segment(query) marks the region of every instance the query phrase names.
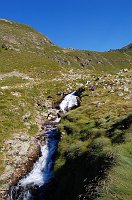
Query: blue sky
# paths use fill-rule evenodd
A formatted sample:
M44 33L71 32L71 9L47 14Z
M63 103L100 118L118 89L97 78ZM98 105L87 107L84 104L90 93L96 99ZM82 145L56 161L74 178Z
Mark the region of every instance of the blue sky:
M112 49L119 48L132 42L132 0L19 0L0 0L0 18L4 18L12 20L33 26L35 29L49 37L53 42L62 47L69 47L79 49L84 49L100 51L106 51Z

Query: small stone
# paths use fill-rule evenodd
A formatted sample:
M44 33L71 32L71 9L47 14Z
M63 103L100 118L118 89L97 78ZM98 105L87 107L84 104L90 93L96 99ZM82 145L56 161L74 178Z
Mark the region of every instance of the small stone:
M107 89L110 93L111 89L111 86L107 86Z
M100 94L99 93L95 93L95 96L100 96Z
M128 69L126 68L122 70L125 72L128 72Z
M129 90L125 85L124 90L124 92L128 92Z
M26 113L22 118L24 122L27 122L29 117L31 116L31 115L30 111Z
M92 102L94 105L96 105L100 103L99 101L96 101Z
M17 97L21 97L21 93L19 92L11 92L12 95Z
M120 95L120 97L124 95L124 93L123 92L119 92L118 95L119 97Z
M116 92L112 89L112 90L109 91L112 93Z
M129 100L130 98L130 96L125 96L124 98L125 100Z

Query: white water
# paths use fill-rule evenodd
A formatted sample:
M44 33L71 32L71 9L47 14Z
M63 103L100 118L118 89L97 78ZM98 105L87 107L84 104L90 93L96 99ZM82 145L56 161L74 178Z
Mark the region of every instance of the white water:
M47 144L43 145L45 146L41 146L41 149L42 155L39 159L34 165L33 169L26 178L24 178L19 181L19 185L23 186L23 187L31 184L36 185L38 185L40 187L50 179L52 175L50 169L51 171L51 167L52 163L50 159L51 156L54 151L54 148L51 148L49 149ZM78 105L77 100L77 96L75 96L75 92L71 92L73 93L67 95L62 102L61 101L60 107L63 112L66 112L67 107L69 109L76 105L76 106ZM59 122L60 120L60 118L55 118L57 119L53 122Z
M60 110L63 111L64 114L65 112L73 107L78 105L77 96L75 95L75 91L65 96L64 100L61 102L59 106L60 106Z
M61 121L61 118L57 117L53 122L58 123Z
M33 169L28 175L28 176L20 180L18 184L24 187L31 184L36 185L37 185L40 187L49 181L52 176L51 169L52 162L51 157L54 152L55 148L52 140L52 147L51 145L50 149L46 143L43 147L42 145L41 148L42 155L34 165ZM65 96L64 100L62 101L60 105L60 109L64 112L66 112L68 107L68 109L71 109L73 107L78 105L77 98L77 97L74 92L71 93ZM53 122L59 122L61 118L55 118L57 119Z
M38 185L39 187L43 185L46 180L45 181L46 177L44 175L44 170L46 170L46 162L48 155L48 149L47 145L45 145L41 147L42 156L39 159L34 165L33 169L27 177L20 180L19 183L21 186L25 186L31 184Z
M57 148L58 141L59 141L57 137L56 139L57 133L57 129L53 128L52 125L48 125L50 126L47 126L47 131L48 129L46 143L43 147L42 145L41 148L42 155L34 165L32 171L24 178L23 178L19 181L17 186L13 186L15 187L11 189L13 193L16 188L16 194L19 187L23 187L24 189L24 191L23 200L28 200L32 199L32 195L30 192L29 188L34 186L38 186L39 188L50 181L53 177L53 168L54 158L53 158ZM64 113L66 112L73 107L78 105L77 97L76 95L76 91L65 96L64 100L60 103L60 110ZM57 117L53 122L59 123L61 119ZM14 200L14 199L11 192L11 195L9 196L9 200Z
M52 176L51 169L52 168L48 167L49 162L48 161L49 153L48 146L46 143L45 145L41 147L42 156L38 159L38 161L34 164L33 169L26 177L22 179L18 182L17 186L12 187L11 194L7 199L10 200L16 200L20 199L16 197L14 199L13 195L14 191L16 191L16 195L19 188L19 187L23 187L24 191L24 193L22 195L23 196L22 199L25 200L30 200L32 199L32 195L29 190L30 186L32 187L38 185L36 186L40 187L45 184L44 183L48 182L48 181L51 177ZM19 195L21 196L21 194ZM21 197L19 198L21 199ZM29 188L28 187L29 185Z

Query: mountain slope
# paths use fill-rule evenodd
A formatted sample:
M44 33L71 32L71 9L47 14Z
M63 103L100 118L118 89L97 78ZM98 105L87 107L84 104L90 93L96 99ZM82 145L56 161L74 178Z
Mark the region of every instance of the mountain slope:
M121 49L121 50L126 51L132 51L132 43L131 43L126 46L122 48Z
M36 49L43 50L43 45L47 45L52 46L54 45L48 38L34 30L33 28L26 25L22 24L7 20L1 19L0 20L0 43L2 43L8 47L12 49L19 50L31 50Z
M60 64L61 65L68 65L74 67L84 67L89 69L101 71L101 70L108 71L115 71L121 68L130 67L132 64L132 53L130 52L118 52L104 52L104 53L89 51L82 51L67 49L63 49L52 43L48 38L34 30L32 27L14 22L6 20L0 20L0 46L4 48L14 49L16 51L26 51L26 53L30 52L39 54ZM131 45L129 45L129 50L131 47ZM124 47L125 50L128 47Z
M103 199L117 199L113 195L121 197L123 191L127 192L124 198L128 200L131 195L131 191L125 189L123 174L124 174L124 168L127 168L126 176L129 179L127 187L129 188L131 180L128 170L131 164L130 152L131 130L129 126L123 131L119 122L123 123L128 122L131 111L131 81L132 51L121 51L101 52L67 49L63 49L54 44L46 37L36 31L31 27L4 19L0 21L0 94L1 112L0 121L1 125L0 132L0 148L1 152L0 173L1 174L0 187L1 194L8 190L10 184L15 184L21 176L25 175L30 169L33 163L38 156L39 152L38 146L36 146L36 136L39 135L43 124L52 117L51 108L56 106L64 94L70 93L72 91L84 86L86 90L82 95L81 105L78 109L70 111L64 116L60 125L60 129L62 133L62 140L59 147L59 154L55 164L56 176L59 181L57 195L63 195L63 185L63 179L66 184L71 183L67 188L67 199L79 196L78 191L86 197L87 193L85 190L84 185L92 187L89 183L92 179L96 178L96 164L100 167L110 159L114 150L114 159L121 152L119 159L114 162L107 172L109 174L101 180L107 182L107 178L112 177L112 185L108 181L109 189L107 192L107 184L102 186L99 181L98 190L99 195L103 191L103 196L97 196ZM94 169L95 174L92 173L86 184L82 183L89 176L82 173L80 179L76 178L78 173L82 168L81 163L85 164L84 172L88 169ZM71 174L69 170L69 164L73 169L75 182L70 181ZM95 85L95 92L90 92L90 84ZM91 161L89 166L87 160L91 155ZM70 175L65 177L64 169ZM89 190L91 194L95 195L94 190ZM117 182L119 188L114 188ZM69 192L74 185L73 192ZM114 135L109 135L110 130ZM108 196L105 198L106 190ZM118 183L122 182L122 187Z

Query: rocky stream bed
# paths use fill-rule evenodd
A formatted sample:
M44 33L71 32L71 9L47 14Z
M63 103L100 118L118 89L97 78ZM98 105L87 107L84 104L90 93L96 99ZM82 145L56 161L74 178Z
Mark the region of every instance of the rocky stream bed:
M12 178L12 180L8 194L6 198L9 200L15 200L22 199L26 200L37 199L44 199L44 194L45 189L49 183L53 178L53 171L54 161L57 149L58 143L60 139L61 135L58 131L57 126L61 119L61 114L62 114L73 108L78 106L80 101L79 97L83 90L82 88L77 91L75 91L70 94L66 95L62 101L59 106L59 109L56 109L50 108L50 115L48 115L48 120L42 125L42 129L43 129L33 142L36 143L36 148L35 152L36 152L32 159L32 160L28 158L28 159L23 168L22 169L22 165L20 168L20 172L16 175L16 171L15 173L14 182ZM21 148L19 152L20 155L25 154L26 149L28 149L28 143L25 143L22 150ZM27 140L26 135L24 139L23 140ZM15 143L14 139L12 142ZM36 158L38 160L35 162ZM19 142L16 144L19 145Z

